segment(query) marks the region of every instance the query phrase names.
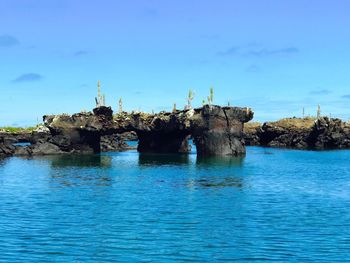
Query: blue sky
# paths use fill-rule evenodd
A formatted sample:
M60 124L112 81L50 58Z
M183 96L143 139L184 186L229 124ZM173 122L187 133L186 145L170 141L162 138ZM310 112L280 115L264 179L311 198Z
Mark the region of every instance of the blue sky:
M101 80L102 90L106 95L106 103L116 109L119 98L123 97L124 109L150 111L171 110L174 101L181 109L186 102L187 93L190 88L195 91L194 106L200 106L202 99L207 98L211 84L215 90L215 104L227 104L252 107L255 112L255 121L273 120L289 116L300 116L304 106L306 114L315 115L319 103L323 113L347 120L350 116L350 21L349 16L350 2L346 0L329 1L321 0L263 0L218 0L214 1L180 0L175 1L159 0L132 0L128 1L106 0L93 1L73 0L0 0L0 125L31 125L41 121L42 114L70 113L93 109L97 80Z

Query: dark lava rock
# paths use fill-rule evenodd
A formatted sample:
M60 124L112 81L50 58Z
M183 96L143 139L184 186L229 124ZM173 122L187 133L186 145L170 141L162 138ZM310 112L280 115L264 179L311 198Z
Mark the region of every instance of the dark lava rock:
M101 107L94 109L93 113L81 113L70 116L64 115L44 116L44 123L50 130L52 136L56 136L61 135L60 139L50 141L59 147L62 151L89 152L97 152L123 148L124 146L115 142L113 137L103 137L109 135L121 134L125 132L133 132L138 135L133 137L138 139L138 151L143 152L161 152L172 153L187 152L191 150L188 144L188 137L192 135L197 146L197 152L201 155L239 155L245 153L244 141L242 139L243 123L249 121L253 116L253 112L247 108L211 106L207 105L202 108L172 112L162 112L158 114L134 113L129 114L125 113L119 114L113 117L113 113L110 107Z
M64 153L57 145L47 142L43 142L45 143L40 143L29 147L31 151L31 155L49 155L62 154Z
M94 109L93 110L94 115L100 118L100 121L104 122L108 121L112 121L113 117L113 109L112 111L111 107L102 106Z
M308 142L316 149L341 149L350 148L350 126L346 123L343 122L339 119L332 119L325 117L317 120L311 131L309 135Z
M274 122L267 122L260 126L247 125L245 129L244 136L248 145L257 145L283 148L306 149L316 149L320 150L327 149L341 149L350 148L350 128L349 124L344 122L339 119L324 117L318 119L308 118L292 118L284 119Z
M4 144L0 143L0 156L9 156L13 155L15 151L15 147L12 145Z
M123 151L131 149L134 149L134 147L130 147L125 141L119 134L115 134L117 135L107 135L101 136L100 147L101 145L101 151L104 152L119 151Z
M202 156L211 155L231 155L236 156L245 154L245 146L243 138L243 124L253 118L253 113L250 109L246 108L222 107L210 105L206 105L201 110L192 120L193 132L192 136L197 149L197 154Z
M245 141L245 145L248 146L256 146L260 145L260 139L258 134L261 128L261 124L259 123L253 122L249 122L244 124L243 135Z
M118 133L119 138L125 141L138 141L138 137L136 132L134 131L129 131L131 132L126 132L119 134Z

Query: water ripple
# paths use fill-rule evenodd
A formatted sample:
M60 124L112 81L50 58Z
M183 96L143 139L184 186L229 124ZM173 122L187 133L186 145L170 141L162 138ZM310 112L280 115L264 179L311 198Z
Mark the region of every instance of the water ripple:
M210 262L297 261L342 262L350 260L350 167L348 163L350 151L314 152L256 148L248 148L247 158L217 158L197 159L194 153L188 156L168 155L140 155L135 151L86 156L67 156L32 158L12 158L0 160L0 262Z

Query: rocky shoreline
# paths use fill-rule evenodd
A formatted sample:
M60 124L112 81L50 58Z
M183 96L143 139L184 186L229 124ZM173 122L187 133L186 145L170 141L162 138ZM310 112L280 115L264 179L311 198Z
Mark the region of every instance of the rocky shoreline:
M197 154L202 156L215 155L231 155L236 156L245 154L245 147L243 137L243 124L253 119L253 113L250 108L228 107L223 107L215 105L206 105L200 108L169 112L161 112L157 114L150 114L137 112L129 113L124 112L114 115L111 108L103 106L96 108L91 112L87 112L70 115L49 115L43 117L45 126L39 130L35 130L29 133L0 133L0 155L4 156L66 154L71 153L77 153L82 154L109 151L118 151L131 149L124 141L138 138L138 144L137 151L142 152L173 153L187 153L191 150L187 141L191 136L197 148ZM21 146L17 143L27 143L31 145Z
M256 123L248 123L244 128L244 136L246 145L299 149L321 150L334 149L350 149L350 124L336 118L321 117L319 118L288 118L273 122L267 122L262 124Z
M36 130L29 132L11 133L13 132L0 132L0 156L21 156L44 155L73 153L75 152L69 152L69 142L68 144L62 136L54 136L48 131L43 131L41 127L40 130ZM137 140L137 135L133 132L124 132L126 133L101 136L101 152L122 151L130 150L137 148L128 145L125 141L130 141ZM68 151L64 151L65 147Z
M249 123L253 116L253 112L247 108L207 106L201 108L174 112L162 112L157 114L135 113L123 113L114 115L110 107L100 107L91 112L68 115L58 115L44 116L44 125L29 132L8 132L0 131L0 156L23 156L80 153L93 153L113 151L124 151L137 148L128 145L126 141L138 141L138 152L177 153L186 153L191 150L187 140L191 137L196 145L198 155L241 155L245 153L245 146L258 146L313 150L340 149L350 149L350 124L339 119L326 117L314 118L286 118L275 122L255 123Z

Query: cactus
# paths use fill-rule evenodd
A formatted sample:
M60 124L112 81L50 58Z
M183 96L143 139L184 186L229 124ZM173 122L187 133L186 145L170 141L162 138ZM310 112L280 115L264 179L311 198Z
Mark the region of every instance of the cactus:
M105 106L105 96L103 93L101 96L101 84L99 79L97 84L98 92L97 97L95 97L96 107Z
M214 89L212 85L210 88L210 93L208 97L207 95L207 100L209 105L212 105L213 104L214 96Z
M319 119L321 115L321 110L320 105L318 105L317 112L317 119Z
M209 100L211 101L207 101L210 103L208 104L213 104L214 96L214 90L213 86L210 87L210 91Z
M193 93L192 89L190 89L188 95L187 102L187 106L186 104L185 109L191 109L192 107L191 103L194 98L194 91Z
M119 113L122 113L123 112L122 103L122 98L120 98L119 101Z
M100 86L101 88L100 81L99 79L97 84L98 90L98 98L101 98L101 89Z
M173 108L172 112L174 112L174 114L177 110L176 109L176 103L173 104Z

